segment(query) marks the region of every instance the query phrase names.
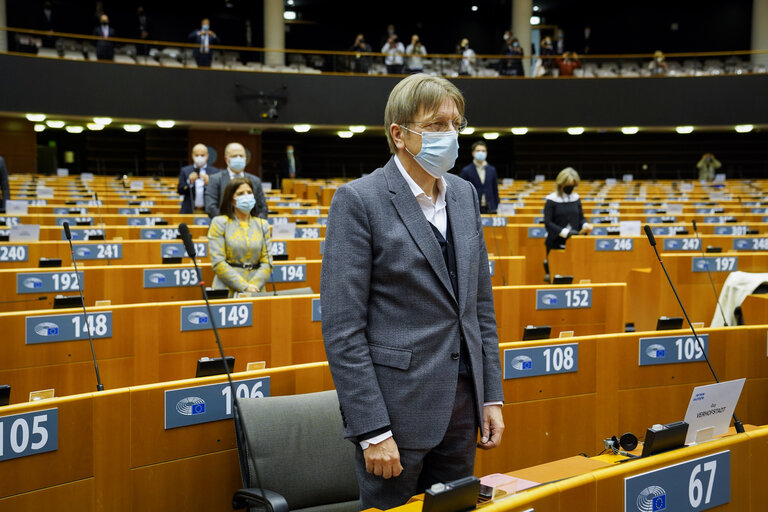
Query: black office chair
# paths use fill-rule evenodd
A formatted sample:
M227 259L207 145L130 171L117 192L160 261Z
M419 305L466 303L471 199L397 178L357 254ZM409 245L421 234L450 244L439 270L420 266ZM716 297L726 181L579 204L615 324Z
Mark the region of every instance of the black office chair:
M233 509L265 510L269 512L298 511L359 511L359 492L354 466L355 446L343 437L342 423L336 390L308 394L261 398L240 398L234 415L242 479L244 488L237 491L233 498ZM261 482L257 479L255 467Z

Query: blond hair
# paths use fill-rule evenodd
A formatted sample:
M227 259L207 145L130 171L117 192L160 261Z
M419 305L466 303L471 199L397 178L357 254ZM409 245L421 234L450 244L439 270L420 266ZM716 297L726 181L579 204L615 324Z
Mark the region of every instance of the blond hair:
M437 112L446 98L453 99L460 116L464 117L465 101L463 95L454 84L444 78L418 73L409 76L400 81L391 91L385 108L385 129L390 152L396 154L396 148L390 132L390 127L393 123L398 125L409 123L422 110L427 113Z
M557 176L556 181L557 191L558 195L563 195L563 188L568 184L573 182L574 186L578 185L580 181L580 177L575 169L571 167L567 167L560 171Z

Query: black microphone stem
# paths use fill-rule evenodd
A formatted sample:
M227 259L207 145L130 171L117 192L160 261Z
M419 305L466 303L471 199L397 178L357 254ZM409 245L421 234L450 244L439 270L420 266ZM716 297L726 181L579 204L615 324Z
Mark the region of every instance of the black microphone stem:
M690 320L679 296L668 273L656 247L655 240L649 226L645 225L646 234L660 264L679 304L689 326L709 368L716 382L720 382L713 368L702 343L697 334ZM745 431L742 423L737 417L734 412L732 415L737 433L744 433Z
M97 391L103 391L104 387L101 381L98 365L95 353L93 338L91 332L88 322L88 317L82 290L82 285L80 281L76 263L75 253L72 245L71 234L69 229L69 225L66 221L63 225L69 243L76 280L83 310L84 329L88 334L90 346L97 382Z

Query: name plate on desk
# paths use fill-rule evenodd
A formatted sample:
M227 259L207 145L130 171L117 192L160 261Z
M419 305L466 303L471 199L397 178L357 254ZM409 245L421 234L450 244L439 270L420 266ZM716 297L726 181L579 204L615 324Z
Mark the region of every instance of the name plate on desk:
M253 315L252 312L252 303L235 303L216 305L212 305L211 308L213 314L217 329L252 326ZM211 320L209 317L207 308L204 304L203 306L180 306L180 329L182 332L203 330L212 328Z
M578 371L578 343L560 345L551 345L514 349L504 349L504 380L517 378L574 372Z
M23 262L28 261L28 247L25 245L2 245L0 248L0 262Z
M25 344L32 344L51 343L58 342L88 339L88 330L94 339L99 338L112 338L112 311L89 313L85 322L82 313L25 317Z
M89 260L112 259L122 259L122 244L118 243L99 243L97 244L78 244L74 246L74 251L79 261L80 260Z
M282 207L299 208L302 206L300 202L279 202L275 205L278 207Z
M677 222L676 216L650 216L646 218L646 223L651 224L668 223L672 223Z
M311 319L312 322L320 322L322 313L321 310L321 300L318 298L313 298L311 304L312 308Z
M595 251L632 251L634 246L632 238L604 238L595 240Z
M183 243L181 242L175 243L161 243L161 253L162 257L189 257ZM207 249L208 247L206 243L200 242L194 242L193 241L196 253L196 257L208 257Z
M0 417L0 462L4 461L58 450L58 408L49 409Z
M270 246L270 255L274 256L279 255L287 255L287 246L286 242L282 241L271 241Z
M573 289L542 289L536 290L536 310L559 309L574 309L591 308L592 288L575 288Z
M322 216L324 217L319 217L317 218L315 223L322 226L327 226L328 221L327 216Z
M64 215L64 216L72 214L79 215L87 215L88 213L87 208L69 208L57 207L53 209L53 213L57 215Z
M165 220L161 217L127 217L127 225L132 226L155 226L158 222L162 222Z
M482 227L500 227L507 226L507 217L482 217Z
M61 226L66 222L72 227L77 226L75 225L86 223L89 225L93 225L94 221L92 217L72 217L69 216L65 217L56 217L56 225Z
M719 235L729 235L740 236L747 235L749 231L749 226L745 225L732 225L730 226L715 226L714 230L714 234Z
M701 251L701 240L698 238L671 238L663 240L663 247L665 251Z
M547 236L547 232L545 228L539 227L529 227L528 230L528 238L546 238Z
M180 287L196 286L199 282L197 271L193 268L159 268L155 269L143 269L143 288L157 288Z
M645 473L625 478L624 483L624 512L654 512L659 511L690 512L707 510L729 502L731 485L730 478L730 450L661 468Z
M210 226L210 218L206 217L195 217L194 220L193 224L196 225Z
M100 228L83 228L71 227L70 230L71 236L73 241L88 240L92 236L104 236L104 230ZM66 234L62 229L61 236L61 240L66 240Z
M287 265L274 265L272 274L270 276L268 281L277 283L282 282L304 282L306 279L306 264L291 264Z
M80 282L83 282L84 276L82 271L78 271L78 276L73 272L31 272L17 273L16 279L17 285L17 294L35 294L43 292L73 291L78 289L78 277Z
M736 250L760 251L764 251L768 250L768 238L735 238L733 241L733 249Z
M718 257L692 257L692 272L729 272L738 270L738 257L728 256L722 256Z
M299 208L297 209L293 209L292 212L293 215L304 215L311 216L320 215L322 211L318 208Z
M699 335L699 339L705 351L702 351L694 336L676 336L641 338L639 340L639 366L657 365L679 363L705 361L704 354L708 355L708 334Z
M177 228L141 228L140 233L140 238L154 240L152 239L163 240L174 240L178 239L179 232Z
M228 382L170 390L166 390L164 398L165 424L165 430L169 429L205 423L226 419L232 417L232 392ZM264 377L255 379L233 381L238 398L261 398L270 396L270 377Z
M295 232L295 238L304 239L316 239L320 238L320 229L311 227L296 227Z

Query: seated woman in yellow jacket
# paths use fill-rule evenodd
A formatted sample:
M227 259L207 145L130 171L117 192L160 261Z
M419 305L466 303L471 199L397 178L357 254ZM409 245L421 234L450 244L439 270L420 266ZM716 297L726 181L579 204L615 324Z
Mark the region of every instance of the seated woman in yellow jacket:
M231 297L236 292L256 292L263 291L272 270L272 263L269 251L271 242L270 227L266 220L250 215L251 210L256 203L250 181L245 178L235 178L228 183L223 193L220 208L220 215L213 218L208 233L209 252L215 276L212 288L220 289L229 288Z

